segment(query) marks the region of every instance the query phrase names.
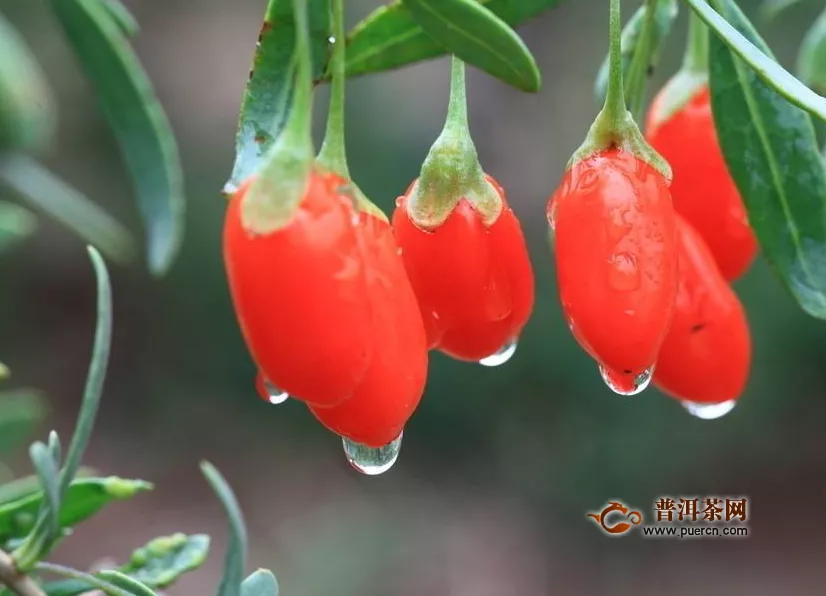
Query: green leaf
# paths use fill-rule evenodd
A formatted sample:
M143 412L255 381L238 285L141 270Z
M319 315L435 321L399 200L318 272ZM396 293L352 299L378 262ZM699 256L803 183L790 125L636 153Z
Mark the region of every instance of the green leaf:
M0 453L6 453L19 446L34 430L44 417L46 410L46 403L42 393L32 390L13 390L15 391L0 392Z
M138 587L139 591L134 593L123 588L101 577L104 573L91 574L86 572L56 564L46 562L36 563L36 571L58 575L82 582L87 586L91 586L95 589L100 591L108 596L156 596L150 591L146 592L145 586ZM55 593L47 586L46 592L51 596ZM120 577L116 574L114 578L120 581ZM113 577L111 572L109 572L109 578ZM58 590L62 587L58 586Z
M114 580L111 574L116 573L123 577L131 578L147 588L151 589L164 588L170 585L182 575L201 566L206 559L209 543L209 537L205 535L192 535L176 534L171 536L154 539L142 548L135 551L129 563L114 570L100 571L97 576L125 589L129 589L125 583ZM44 590L51 596L77 596L95 588L79 578L48 583Z
M208 462L201 462L201 468L202 472L221 503L229 520L230 534L228 546L224 562L222 577L217 594L219 596L240 596L240 586L243 578L246 555L247 534L243 517L234 494L224 478L216 468Z
M50 534L55 535L59 532L59 514L61 506L61 500L59 476L59 462L55 461L51 450L43 442L34 442L30 448L30 458L41 485L45 499L41 499L41 514L46 518Z
M169 586L180 576L201 566L205 560L208 552L210 539L204 534L188 535L178 533L170 536L157 538L135 551L127 564L119 568L120 571L154 588L163 588Z
M774 20L778 15L787 9L800 3L802 0L764 0L759 9L759 18L764 21L767 22Z
M116 501L125 500L151 489L153 485L140 480L130 480L113 476L105 478L83 478L74 480L62 500L60 515L60 526L64 528L72 527L94 515L108 505ZM0 546L12 539L22 537L29 533L35 524L37 514L43 502L43 492L39 490L33 493L25 492L31 485L27 482L25 486L20 487L19 492L24 494L11 502L4 498L0 507Z
M270 571L266 569L258 569L244 580L241 586L241 591L240 596L278 596L279 592L279 588L277 580L274 574Z
M94 574L99 578L119 588L126 590L131 594L135 596L157 596L154 591L139 580L133 577L124 574L116 570L105 570Z
M505 22L475 0L404 0L405 5L419 26L447 50L466 62L474 65L505 82L519 89L530 92L538 91L541 84L541 76L533 55L516 32Z
M674 0L655 0L653 4L654 12L654 26L650 49L651 49L649 66L651 70L658 64L662 46L671 31L674 21L678 14L678 3ZM648 10L652 5L645 2L633 15L623 29L621 41L622 54L623 80L628 81L628 72L634 55L637 49L643 27ZM607 88L609 73L609 58L607 54L597 74L595 85L595 97L599 106L604 105Z
M51 0L51 5L88 76L94 84L104 112L119 142L136 189L140 210L147 228L148 262L150 270L157 275L162 275L169 269L179 249L183 233L184 215L183 177L176 143L167 118L160 105L150 82L117 22L112 18L110 10L98 0Z
M70 186L31 158L21 155L12 155L0 159L0 183L4 184L28 202L64 225L86 241L95 245L112 259L122 263L127 263L133 258L135 251L134 243L128 231L107 213L78 191Z
M710 43L710 80L713 112L720 142L729 170L742 196L764 255L806 312L815 317L826 318L826 171L816 143L811 118L803 111L791 105L744 62L719 38L712 36ZM771 52L743 14L731 0L716 1L727 20L766 54Z
M292 0L270 0L257 44L249 80L245 88L240 111L236 140L236 156L231 175L223 190L224 194L231 194L258 169L263 157L274 142L286 122L292 99L292 87L294 76L293 56L295 43L295 24L292 8ZM308 0L308 13L312 48L314 78L319 79L324 73L329 55L330 19L329 0Z
M133 37L139 32L140 28L136 19L126 6L125 6L118 0L100 0L105 8L107 8L111 17L119 26L126 37Z
M685 0L697 14L710 28L724 43L735 54L744 61L764 83L789 102L826 121L826 99L814 92L788 72L771 57L767 55L768 49L761 43L766 52L760 49L703 0ZM727 15L732 7L727 0L710 0L717 7L723 6ZM747 22L743 15L741 22ZM754 32L753 28L749 23L749 28Z
M390 4L381 6L355 27L348 36L346 63L347 76L353 76L393 69L423 60L435 58L446 53L446 49L420 27L402 0L397 0ZM513 28L559 4L563 0L480 0L480 4Z
M824 10L806 34L800 48L797 69L798 75L802 81L814 89L822 93L826 92L826 10Z
M52 139L56 122L56 110L52 91L38 62L27 46L25 40L11 24L0 15L0 152L11 150L36 151L45 147Z

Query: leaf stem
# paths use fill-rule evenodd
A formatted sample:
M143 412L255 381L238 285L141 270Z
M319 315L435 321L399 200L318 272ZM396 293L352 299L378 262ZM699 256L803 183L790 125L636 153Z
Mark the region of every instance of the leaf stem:
M332 77L330 92L330 101L325 136L317 161L341 176L347 179L351 178L349 171L346 154L345 125L345 34L343 10L343 0L332 0L331 4L333 25L334 46L330 66Z
M97 577L95 575L61 565L47 562L41 562L36 565L37 570L56 574L65 577L82 581L110 596L134 596L131 593Z
M605 105L603 110L608 120L614 122L624 119L627 110L624 91L622 61L621 34L621 13L620 0L610 0L610 8L609 33L610 39L609 62L609 77Z
M0 584L4 585L15 594L18 596L47 596L37 583L28 576L20 572L11 556L3 550L0 550Z
M709 48L708 28L693 10L689 16L689 24L688 41L683 63L683 68L687 71L697 74L706 74L708 70Z

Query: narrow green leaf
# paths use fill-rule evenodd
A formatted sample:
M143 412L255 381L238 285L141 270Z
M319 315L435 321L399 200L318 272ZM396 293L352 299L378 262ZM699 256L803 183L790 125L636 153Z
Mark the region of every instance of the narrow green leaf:
M685 0L697 14L709 27L725 44L735 54L745 62L763 82L792 104L808 111L826 122L826 99L810 89L787 71L772 58L762 51L716 11L704 0ZM710 0L717 7L723 6L727 12L731 8L726 0Z
M223 190L224 194L231 194L256 171L262 159L277 137L286 122L292 99L292 87L294 76L293 56L295 44L295 24L292 8L292 0L269 0L264 22L259 36L250 76L243 95L236 138L236 156L231 175ZM308 0L308 13L312 47L314 78L320 78L324 73L329 55L330 19L329 0Z
M112 18L110 10L97 0L51 0L51 5L88 76L94 84L102 107L119 142L136 189L140 210L147 228L148 262L150 270L157 275L163 275L171 265L179 249L183 233L184 215L183 177L176 143L167 118L160 105L150 82L117 22Z
M99 578L117 587L125 590L129 593L135 596L157 596L155 592L149 587L137 579L133 577L124 574L116 570L105 570L94 574Z
M59 516L61 500L58 464L55 460L50 449L44 443L37 441L30 446L30 458L41 485L45 499L41 499L41 511L46 520L48 530L52 536L57 535L59 528Z
M224 562L222 578L217 592L217 596L240 596L240 586L244 576L247 538L245 523L234 493L218 470L208 462L201 462L201 468L202 472L224 508L229 521L230 533L228 546Z
M21 444L34 430L44 417L47 407L43 394L37 391L20 389L12 391L0 392L0 453L7 453Z
M163 588L168 586L182 575L201 566L205 560L208 552L210 539L204 534L188 535L178 533L170 536L157 538L135 551L127 564L119 568L120 571L136 579L153 588Z
M649 7L654 7L654 26L649 65L649 75L658 64L663 43L668 37L678 13L678 4L676 0L655 0L653 4L646 2L636 11L623 29L621 41L623 74L626 81L631 61L637 49L644 23ZM597 74L595 85L595 96L600 107L604 104L608 81L609 69L609 58L607 54Z
M802 0L764 0L760 6L759 11L759 18L764 21L767 22L774 20L780 13L793 6L799 4Z
M60 515L60 526L66 528L72 527L94 515L108 505L116 501L125 500L152 488L152 484L139 480L129 480L113 476L105 478L83 478L74 480L62 500ZM18 498L11 500L5 497L0 502L0 546L12 539L22 537L29 533L34 526L37 514L43 502L43 491L28 492L32 481L27 481L8 496L14 498L14 492L18 493Z
M36 59L29 49L24 38L18 32L0 13L0 152L9 150L36 151L44 148L52 139L56 122L56 110L52 92L45 75Z
M128 231L118 222L89 199L32 159L22 155L12 155L0 159L0 184L4 184L28 202L70 229L83 239L99 248L112 259L122 263L128 263L133 257L135 252L134 243Z
M720 142L729 170L741 193L764 255L806 312L815 317L826 318L826 172L816 144L811 118L803 111L791 105L744 62L738 59L734 51L720 38L712 36L710 43L710 80L713 112ZM770 50L732 0L715 0L725 18L763 52L770 55Z
M820 93L826 93L826 10L824 10L806 34L800 48L797 65L798 75L802 81Z
M0 506L23 498L41 492L41 487L38 478L34 475L13 479L0 485ZM78 472L77 477L87 479L95 475L94 469L83 467Z
M48 447L53 459L58 467L59 468L61 464L62 458L62 448L60 440L58 435L56 431L52 430L49 435L48 440Z
M241 586L241 591L240 596L279 596L279 586L276 577L270 570L264 569L258 569L244 580Z
M100 0L105 8L107 8L111 17L120 27L123 33L128 37L133 37L139 32L140 28L136 19L126 6L119 0Z
M446 49L421 28L402 0L396 0L390 4L381 6L355 27L348 36L346 70L348 77L397 68L420 61L434 58L446 54ZM481 0L478 2L513 28L517 26L562 2L562 0Z
M541 77L533 55L516 32L500 18L475 0L404 0L405 5L419 26L447 50L466 62L474 65L505 82L524 91L537 92L541 84Z
M46 562L41 562L36 565L36 571L49 573L81 581L97 590L102 592L108 596L146 596L146 592L133 593L106 580L100 577L101 574L92 574L68 567Z

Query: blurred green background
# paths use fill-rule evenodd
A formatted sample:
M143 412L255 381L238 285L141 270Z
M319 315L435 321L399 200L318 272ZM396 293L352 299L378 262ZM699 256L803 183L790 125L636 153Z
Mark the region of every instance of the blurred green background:
M557 300L553 262L545 243L544 203L596 113L592 81L607 48L607 2L570 0L520 29L544 73L543 91L524 95L473 69L469 72L469 118L483 164L504 186L528 236L538 282L537 306L514 359L504 367L490 370L433 355L427 393L406 431L400 460L392 471L378 478L362 477L346 466L338 439L319 426L298 402L269 407L254 394L254 373L230 306L221 257L220 235L224 206L219 191L232 166L236 116L266 1L133 0L127 3L143 26L136 45L171 119L186 166L188 198L187 234L180 258L168 278L154 282L140 266L112 267L115 307L114 345L103 405L86 463L102 471L156 481L154 493L114 507L79 529L55 556L83 568L105 555L121 558L156 534L207 531L216 537L208 566L168 591L172 594L208 594L217 582L225 533L222 512L198 472L198 459L209 458L227 474L247 515L251 543L250 564L274 568L286 596L344 596L598 594L823 594L826 521L820 509L826 495L826 324L804 316L761 261L736 286L753 324L754 362L748 390L733 413L717 421L694 420L676 402L651 389L636 398L620 398L604 387L594 365L568 333ZM49 396L50 413L40 435L53 426L67 437L76 414L91 349L95 310L93 274L81 240L43 217L37 236L0 257L0 359L14 371L11 386L38 386ZM443 59L393 72L351 80L348 89L348 126L352 173L366 193L387 210L413 178L443 122L448 90L448 62ZM58 141L45 162L135 230L141 229L119 153L84 79L43 2L0 0L0 8L23 30L58 91L60 114ZM751 536L745 540L644 540L637 535L609 540L584 515L620 498L648 515L659 496L749 495ZM798 42L820 8L811 1L762 31L785 66L793 66ZM685 6L650 92L658 88L679 65L685 33ZM349 0L348 20L355 22L379 4L374 0ZM19 473L29 473L23 449L11 466ZM326 104L323 91L316 104L321 117ZM640 3L625 1L625 17ZM757 3L741 3L752 16Z

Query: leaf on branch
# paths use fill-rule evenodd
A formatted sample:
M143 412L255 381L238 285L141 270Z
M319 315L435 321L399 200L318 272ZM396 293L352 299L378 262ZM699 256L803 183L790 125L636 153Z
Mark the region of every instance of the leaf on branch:
M228 546L225 556L222 577L216 596L240 596L240 588L243 578L246 556L247 535L244 520L235 496L232 490L218 470L208 462L201 462L202 472L221 503L229 521L230 533Z
M162 275L168 270L177 254L183 236L184 214L183 176L176 142L168 121L149 80L122 29L122 24L113 18L111 6L106 6L99 0L51 0L51 5L87 75L94 84L100 103L120 145L137 193L138 203L147 231L148 268L156 275Z
M264 569L258 569L244 580L241 586L241 596L279 596L279 586L276 577L270 570Z
M416 21L403 0L397 0L390 4L381 6L355 27L348 36L346 63L347 77L388 70L444 55L447 51L443 45L426 33ZM562 0L478 0L482 5L508 25L515 27L562 2Z
M770 86L719 37L713 35L710 40L710 86L715 123L723 153L730 172L742 196L749 215L749 220L758 238L764 255L805 311L815 317L826 318L826 171L818 149L810 116L790 103ZM722 16L763 53L770 56L770 50L732 0L717 0Z
M523 91L534 92L540 90L541 76L534 57L517 33L505 22L476 0L404 0L404 4L420 27L448 51L462 60Z
M32 444L30 448L30 458L41 485L45 499L41 499L41 514L45 517L49 532L51 536L57 535L59 530L59 514L61 507L61 494L59 472L59 463L53 456L52 450L43 443L38 441Z
M263 157L274 142L286 122L291 105L294 74L295 21L293 17L292 0L270 0L258 40L249 79L245 88L240 111L236 141L236 156L231 175L223 190L226 195L234 193L240 185L256 171ZM329 0L308 0L308 10L314 78L318 79L324 74L330 51L330 23Z

